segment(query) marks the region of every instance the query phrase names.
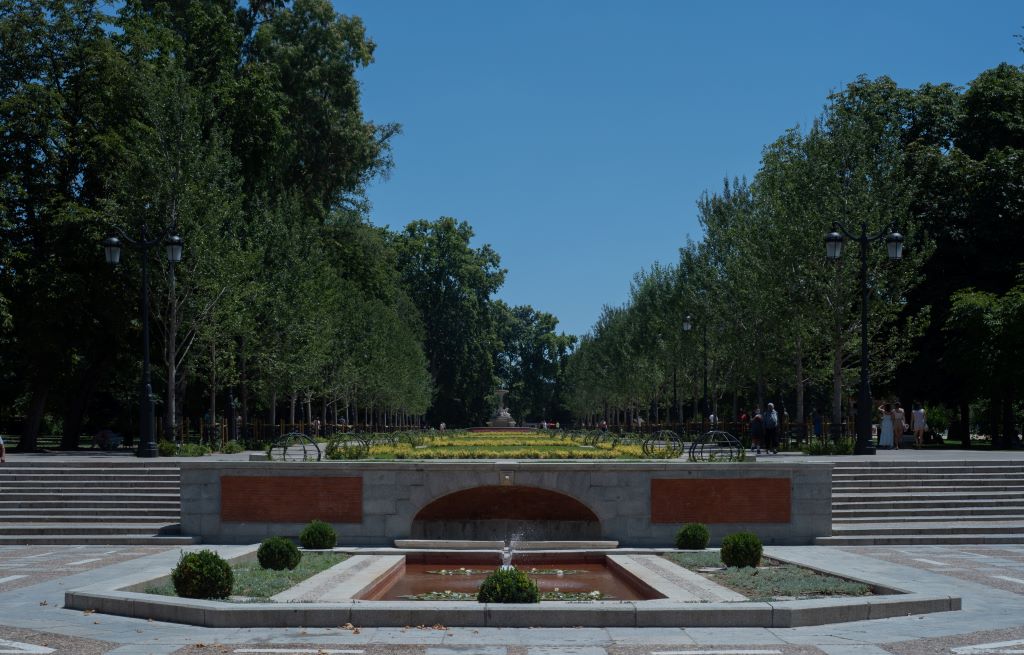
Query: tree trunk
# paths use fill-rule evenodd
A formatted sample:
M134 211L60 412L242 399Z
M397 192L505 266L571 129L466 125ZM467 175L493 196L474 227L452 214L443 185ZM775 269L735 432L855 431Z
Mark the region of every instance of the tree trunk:
M63 430L60 446L61 450L76 450L79 446L81 428L86 410L94 394L100 378L96 371L101 368L97 363L88 367L76 377L77 386L65 409L63 424Z
M1015 404L1015 384L1010 381L1006 387L1003 402L1002 429L1005 443L1007 448L1015 448L1020 446L1014 410Z
M39 430L44 413L49 392L49 382L37 381L32 382L31 393L31 399L19 443L16 449L19 452L32 452L38 449L38 442Z
M960 438L963 448L970 448L970 411L969 402L964 400L960 402L960 417L959 426Z
M272 431L276 428L277 420L277 393L276 389L271 392L269 404L269 421Z
M289 421L292 427L291 429L293 430L296 423L296 415L297 397L297 393L293 392L290 397L290 416Z
M839 426L842 422L842 350L841 327L837 322L834 336L833 349L833 370L832 417L832 425Z
M805 412L804 403L804 395L805 391L802 352L802 339L798 332L796 339L796 354L795 358L796 378L796 421L799 425L803 425Z
M207 437L206 431L209 430L211 433L208 438L212 439L212 425L217 423L217 408L216 395L217 391L216 372L216 345L213 341L211 344L211 374L209 394L209 418L210 424L203 427L204 432L203 437Z

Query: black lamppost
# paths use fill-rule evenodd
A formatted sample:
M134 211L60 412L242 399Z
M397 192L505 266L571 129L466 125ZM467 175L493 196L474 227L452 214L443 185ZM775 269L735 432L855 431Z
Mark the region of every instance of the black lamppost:
M140 438L137 450L137 457L157 457L158 453L155 438L155 421L150 368L149 322L149 250L155 246L164 245L168 262L172 265L181 261L183 241L179 236L171 234L170 228L158 236L151 236L148 227L143 224L140 239L131 239L118 229L120 237L110 236L102 241L107 263L113 265L119 264L123 244L141 252L142 268L142 280L140 296L140 307L142 327L143 368L140 389Z
M702 419L702 432L704 428L708 413L709 400L708 397L708 386L707 333L707 326L706 321L702 326L703 364L703 393L701 413ZM688 313L684 319L682 326L684 332L688 332L692 330L692 318Z
M856 435L855 454L875 454L876 450L871 437L871 420L873 403L870 392L868 342L868 311L869 291L867 283L867 247L869 243L885 238L888 256L891 261L897 261L902 258L903 236L892 226L875 235L868 235L866 222L861 222L861 230L859 235L852 234L840 223L836 221L832 226L832 230L825 238L827 258L834 261L840 259L844 237L855 240L860 245L861 326L860 383L858 393L858 408L856 418Z

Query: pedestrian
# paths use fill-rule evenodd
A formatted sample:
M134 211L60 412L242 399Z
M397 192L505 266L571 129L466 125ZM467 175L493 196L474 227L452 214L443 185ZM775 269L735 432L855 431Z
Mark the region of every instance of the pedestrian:
M895 402L893 408L894 442L894 446L898 449L903 437L909 426L907 425L905 411L899 402Z
M915 442L915 448L920 448L923 444L924 435L927 429L926 414L925 410L920 403L915 403L911 415L912 426Z
M711 429L717 429L718 418L716 414L712 411L708 417L708 421Z
M5 463L6 461L5 444L4 444L2 436L0 436L0 463Z
M765 445L766 451L777 454L779 445L779 417L774 407L774 403L768 403L766 412L763 417L765 432Z
M762 413L759 408L755 412L753 419L751 421L751 433L752 447L756 449L756 453L760 454L764 439L764 425Z
M823 419L821 414L816 407L812 409L812 419L813 433L815 438L820 440L823 435Z
M446 427L446 423L445 422L441 422L439 425L439 430L441 431L445 431Z
M879 448L885 448L890 449L894 448L894 424L892 408L889 403L885 403L878 409L881 414L881 419L879 427L879 439L878 444Z

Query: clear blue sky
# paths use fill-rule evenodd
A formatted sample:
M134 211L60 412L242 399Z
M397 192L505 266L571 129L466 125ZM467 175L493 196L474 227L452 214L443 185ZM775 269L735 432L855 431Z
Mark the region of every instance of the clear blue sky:
M1024 64L1015 35L1024 32L1024 4L1017 2L751 2L520 0L516 2L425 0L334 0L339 12L362 17L377 47L375 63L361 73L364 112L371 121L401 123L405 132L394 140L395 168L391 177L370 187L373 223L399 229L411 220L449 215L472 223L478 244L491 243L509 274L498 296L511 304L527 304L558 316L561 330L578 335L590 330L603 305L625 303L632 275L656 261L674 262L687 238L702 239L694 205L702 191L719 189L724 176L754 176L762 147L796 124L806 125L820 112L827 94L860 75L893 77L901 86L915 87L925 82L966 84L980 72L1003 61Z

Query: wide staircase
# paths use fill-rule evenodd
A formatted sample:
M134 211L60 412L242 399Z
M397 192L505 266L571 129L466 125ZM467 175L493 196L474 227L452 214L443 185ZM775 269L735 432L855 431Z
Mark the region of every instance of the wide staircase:
M1024 462L989 461L957 462L930 462L852 461L835 463L832 481L832 536L816 539L817 545L999 544L1024 542Z
M195 539L180 535L180 477L178 464L156 461L40 461L18 462L9 460L0 466L0 545L19 544L177 545L196 543Z

